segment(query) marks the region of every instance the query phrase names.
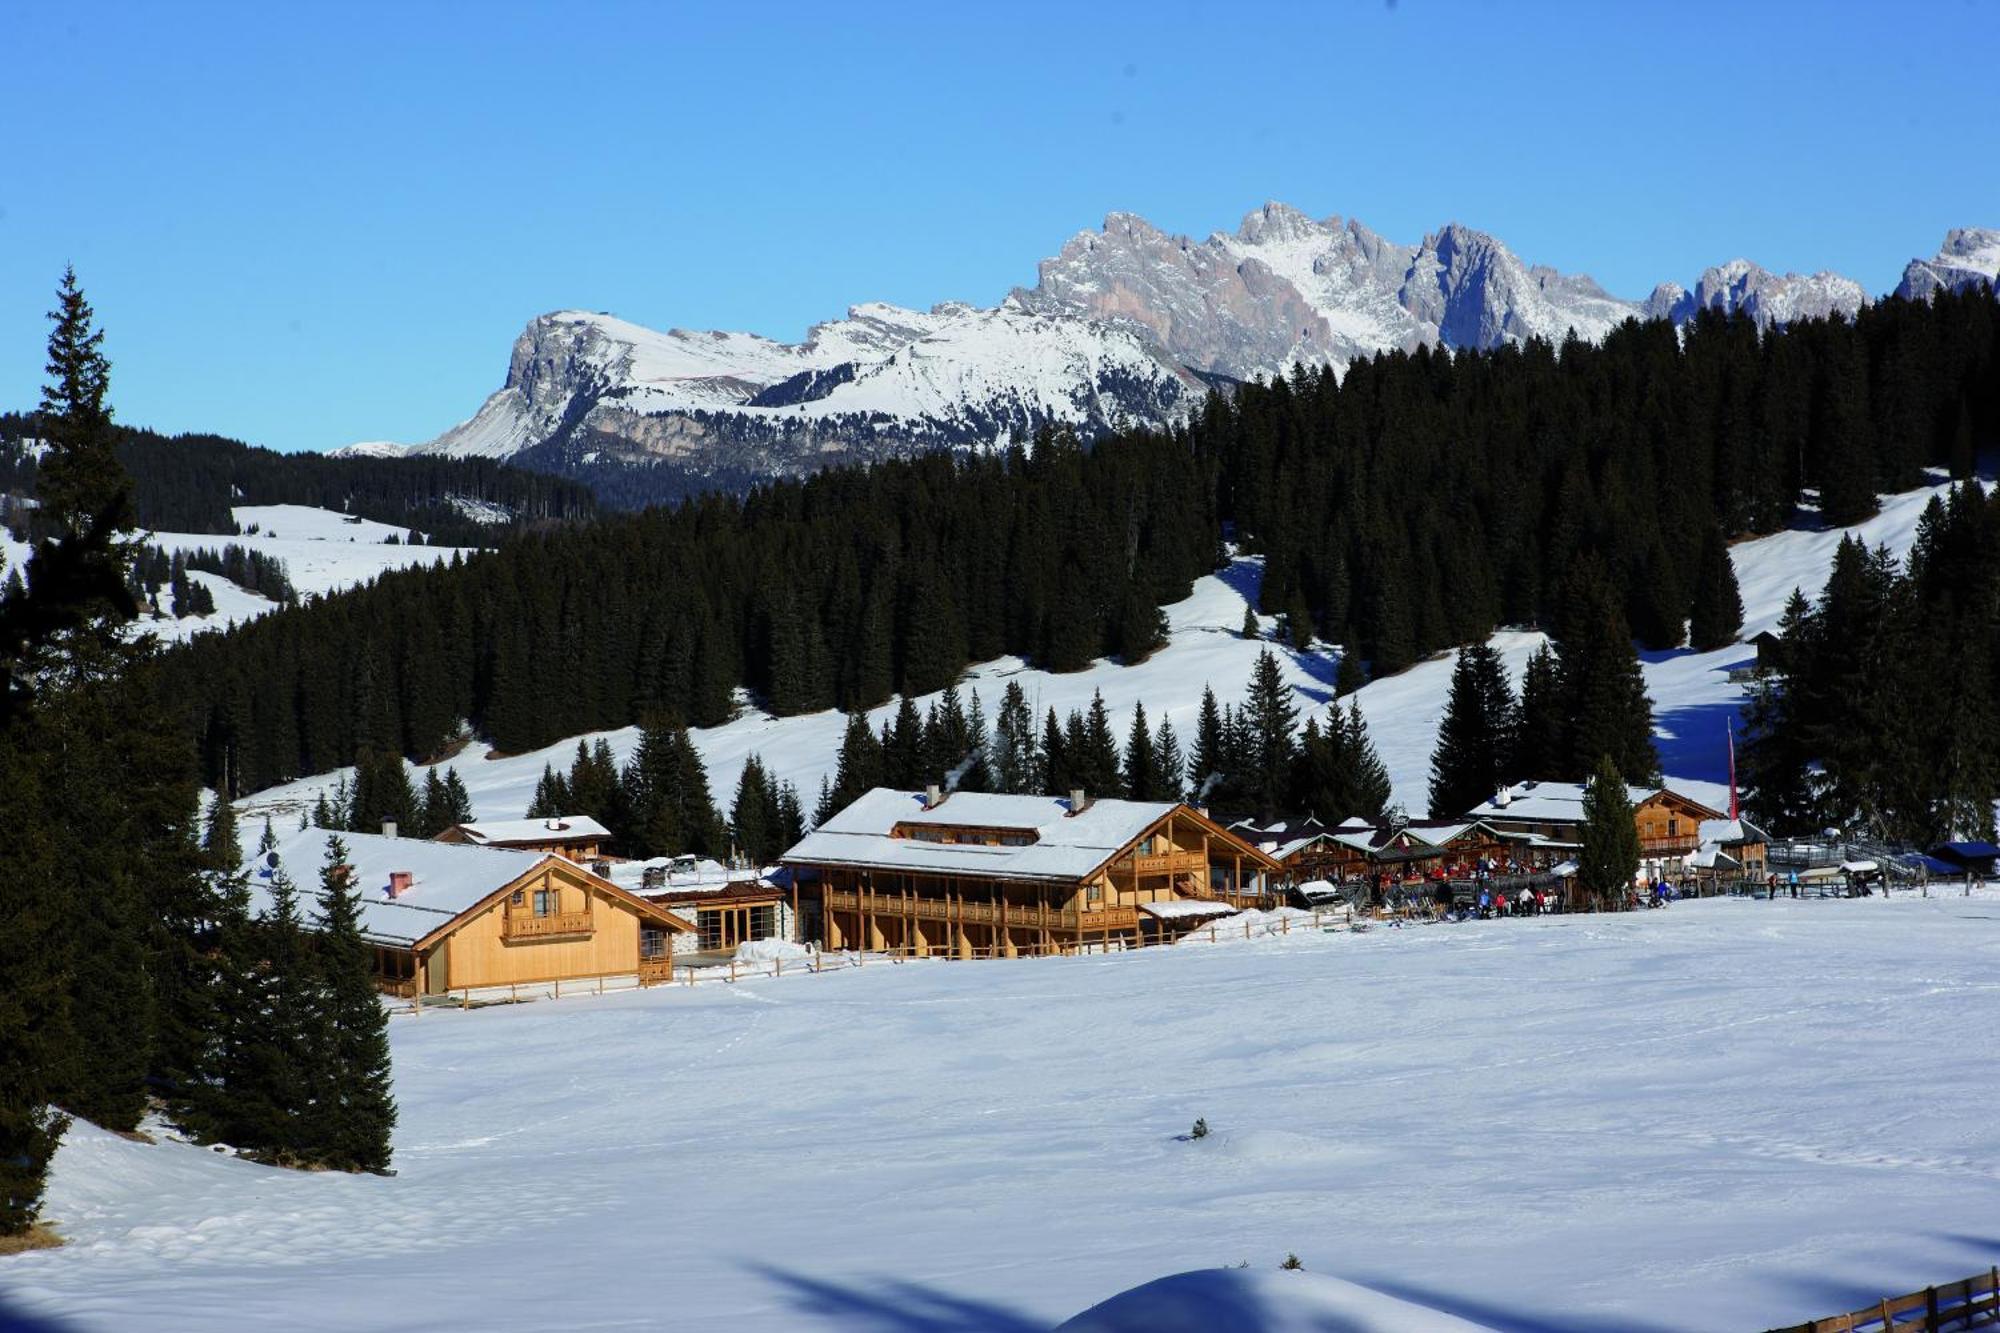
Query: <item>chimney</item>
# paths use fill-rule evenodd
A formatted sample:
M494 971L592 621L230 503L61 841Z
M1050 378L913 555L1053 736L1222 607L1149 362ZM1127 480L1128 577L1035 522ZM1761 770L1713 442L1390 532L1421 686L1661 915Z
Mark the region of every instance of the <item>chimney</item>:
M407 870L390 872L388 894L391 899L399 898L411 888L413 881L413 873Z
M1505 809L1511 802L1512 788L1503 784L1496 790L1493 800L1493 805L1498 808Z
M382 826L382 836L386 837L393 838L398 836L398 825L396 821L392 820L384 820Z
M940 805L944 798L940 785L933 783L926 786L924 808L928 810L933 809Z
M550 831L562 831L567 825L559 818L551 817L545 820L545 828Z
M1075 788L1070 791L1069 795L1070 815L1074 816L1087 811L1090 807L1091 803L1085 790L1081 788Z

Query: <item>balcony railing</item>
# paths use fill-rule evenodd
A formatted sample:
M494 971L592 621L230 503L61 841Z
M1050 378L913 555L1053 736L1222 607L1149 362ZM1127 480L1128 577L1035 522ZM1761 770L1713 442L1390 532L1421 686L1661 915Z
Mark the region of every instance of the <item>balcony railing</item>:
M502 938L508 940L543 939L571 935L588 934L594 931L593 912L586 910L542 915L523 913L508 913L503 917Z
M827 909L971 924L1077 931L1128 930L1138 925L1138 909L1119 905L1081 911L1035 904L999 904L951 901L933 898L828 890L823 897Z
M1690 853L1697 849L1700 840L1694 835L1677 835L1673 836L1643 837L1640 840L1641 853L1647 855L1669 855Z
M1206 855L1199 851L1175 851L1171 852L1134 856L1134 869L1136 874L1142 876L1168 875L1199 872L1206 869Z

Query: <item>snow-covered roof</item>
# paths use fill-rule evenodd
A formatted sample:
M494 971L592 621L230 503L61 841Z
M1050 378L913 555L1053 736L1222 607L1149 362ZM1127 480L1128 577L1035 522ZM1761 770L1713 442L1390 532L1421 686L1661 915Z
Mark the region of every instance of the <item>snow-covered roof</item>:
M1465 812L1468 818L1527 820L1558 822L1583 822L1582 809L1586 784L1546 781L1531 781L1517 784ZM1668 787L1626 785L1627 798L1636 806L1664 792L1697 805L1702 803Z
M877 788L863 794L784 854L786 863L857 866L998 878L1071 880L1084 878L1177 807L1172 803L1101 799L1072 814L1068 799L1042 796L957 792L927 810L924 793ZM896 829L922 826L983 828L1020 835L1018 844L948 843L895 835Z
M280 840L275 853L299 892L302 917L311 922L329 838L343 839L361 896L361 926L365 935L378 942L407 946L427 935L509 883L529 873L544 861L561 859L550 854L310 828ZM268 911L271 873L264 856L258 854L244 864L255 912ZM391 872L410 872L412 883L399 898L389 898Z
M528 819L464 823L456 826L469 842L480 845L541 844L568 842L600 841L609 837L609 831L592 817L583 815L565 815L543 819Z
M1739 818L1704 819L1699 823L1698 836L1703 842L1712 842L1725 846L1769 841L1769 836L1764 830L1748 820Z

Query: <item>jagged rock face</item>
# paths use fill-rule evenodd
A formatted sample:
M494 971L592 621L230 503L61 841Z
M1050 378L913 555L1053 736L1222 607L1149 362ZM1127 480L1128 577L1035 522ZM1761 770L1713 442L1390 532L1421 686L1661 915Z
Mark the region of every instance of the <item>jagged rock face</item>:
M1749 261L1740 259L1705 270L1693 292L1672 283L1659 285L1643 307L1643 317L1685 324L1703 309L1727 314L1744 313L1763 327L1838 313L1851 318L1866 300L1866 292L1853 280L1825 271L1810 275L1791 273L1777 275Z
M1353 220L1314 218L1275 202L1249 213L1236 230L1197 242L1120 212L1040 264L1038 281L990 310L952 302L921 311L880 304L859 305L792 345L749 334L675 329L662 333L603 314L565 310L536 318L514 343L506 383L472 417L415 451L512 458L555 469L668 463L700 473L752 476L802 472L841 459L867 460L936 448L984 448L1056 423L1088 437L1125 426L1163 424L1185 416L1214 383L1287 373L1298 362L1342 367L1353 358L1429 344L1482 349L1529 340L1600 339L1628 317L1689 321L1702 309L1745 313L1764 325L1858 310L1865 297L1860 285L1832 273L1776 275L1743 259L1706 270L1693 290L1662 283L1643 304L1614 297L1590 278L1524 264L1497 238L1453 222L1412 246L1395 244ZM1912 262L1900 291L1908 296L1993 279L2000 266L2000 231L1954 230L1935 260Z
M1958 292L1982 283L2000 288L2000 229L1964 228L1950 230L1936 256L1929 260L1914 259L1906 268L1895 294L1908 299L1927 299L1940 289Z

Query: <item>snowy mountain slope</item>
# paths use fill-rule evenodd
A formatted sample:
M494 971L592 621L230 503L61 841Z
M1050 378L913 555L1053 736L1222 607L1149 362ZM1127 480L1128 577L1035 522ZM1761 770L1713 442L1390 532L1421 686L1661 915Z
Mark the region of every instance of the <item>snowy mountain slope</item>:
M1957 292L1981 283L2000 287L2000 229L1967 228L1950 230L1936 256L1929 260L1915 259L1909 262L1896 294L1911 299L1924 299L1940 288Z
M1161 424L1187 413L1207 389L1203 376L1239 380L1428 344L1485 348L1528 339L1601 338L1626 318L1692 319L1698 310L1744 311L1764 325L1858 309L1866 297L1859 284L1833 273L1777 274L1741 258L1706 270L1692 289L1664 282L1642 303L1613 296L1588 277L1525 264L1498 238L1454 222L1409 245L1392 243L1355 220L1316 219L1276 201L1249 213L1236 230L1199 241L1167 233L1132 213L1113 213L1039 264L1038 280L990 309L949 302L925 311L862 303L792 345L749 333L650 329L607 314L563 310L535 318L515 341L504 385L467 420L422 445L359 444L350 450L510 458L547 471L576 472L595 463L672 464L696 471L789 475L841 459L869 460L918 450L987 446L1047 423L1071 425L1087 437L1122 424ZM1953 231L1937 259L1913 264L1904 287L1967 282L2000 266L2000 232Z
M1020 681L1036 714L1084 709L1101 690L1122 744L1136 705L1143 704L1152 727L1169 718L1186 746L1192 742L1204 685L1224 704L1241 703L1256 656L1271 642L1240 637L1246 606L1254 602L1262 565L1255 558L1240 558L1218 574L1198 580L1190 598L1168 607L1169 643L1146 662L1130 667L1105 659L1078 673L1052 674L1010 657L973 666L958 686L967 704L976 690L991 718L1009 681ZM1728 681L1728 671L1754 656L1740 643L1705 655L1686 650L1647 655L1643 664L1665 773L1673 786L1717 808L1727 803L1728 729L1743 700L1742 687ZM1731 551L1746 611L1745 635L1774 626L1793 587L1813 597L1824 585L1835 547L1848 532L1899 555L1909 550L1922 509L1941 484L1885 498L1880 515L1852 529L1800 529L1740 543ZM746 758L757 753L778 779L791 780L810 808L822 778L831 778L845 721L834 711L778 719L750 706L733 722L691 733L705 760L715 800L727 809ZM1453 662L1445 653L1365 687L1356 696L1393 783L1394 798L1415 815L1427 809L1429 765ZM480 818L524 816L544 765L567 769L577 744L574 737L541 750L500 758L478 743L453 760ZM1317 646L1303 655L1278 646L1281 666L1304 716L1327 717L1339 653ZM292 822L352 770L340 770L255 793L237 803L247 821L264 814ZM1530 630L1502 630L1492 637L1515 681L1545 636ZM587 736L606 739L621 764L630 760L638 742L636 727ZM871 710L870 723L878 728L895 712L893 702ZM924 709L938 696L918 699Z
M0 1322L44 1317L78 1331L619 1328L1032 1333L1168 1274L1248 1263L1231 1329L1348 1328L1316 1296L1399 1316L1398 1330L1441 1326L1444 1314L1503 1329L1735 1330L1779 1327L1982 1270L1991 1262L2000 1141L2000 1001L1992 973L1994 899L1899 896L1848 901L1697 901L1654 912L1196 942L1114 956L862 967L393 1018L395 1177L285 1172L170 1142L146 1144L76 1125L55 1160L46 1212L67 1246L0 1260ZM1326 1282L1274 1270L1289 1251ZM1199 1143L1180 1140L1198 1115L1213 1131Z
M567 311L534 319L515 344L506 384L471 417L416 452L506 458L532 448L573 440L629 461L727 465L777 473L808 469L832 455L858 452L864 459L900 449L992 445L1052 422L1093 434L1130 422L1155 422L1179 416L1205 391L1198 378L1165 360L1126 330L1043 316L1009 305L987 311L949 303L924 313L883 305L856 306L845 319L817 326L795 346L745 334L654 332L606 315ZM896 437L890 447L877 447L885 427Z

